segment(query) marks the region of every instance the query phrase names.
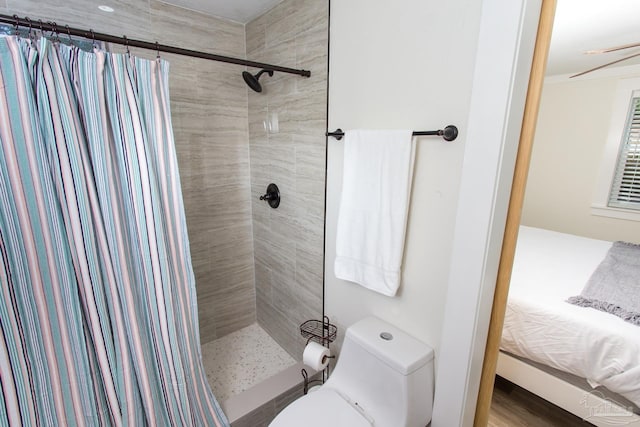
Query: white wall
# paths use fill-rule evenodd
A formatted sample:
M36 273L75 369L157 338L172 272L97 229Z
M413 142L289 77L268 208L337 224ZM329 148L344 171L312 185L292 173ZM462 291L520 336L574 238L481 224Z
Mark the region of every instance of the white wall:
M325 305L327 314L340 325L348 325L369 314L374 314L404 329L437 350L439 346L461 168L480 14L481 2L421 0L405 0L393 2L352 0L331 2L330 38L329 129L346 129L365 128L380 129L407 128L417 130L438 129L453 123L460 129L460 136L452 143L437 137L422 137L418 139L401 287L398 296L390 298L365 289L356 284L336 279L334 273L336 224L341 190L343 144L330 137L328 145Z
M429 138L420 139L418 147L400 294L394 298L381 296L351 283L335 279L334 270L336 224L342 177L342 148L339 142L330 139L328 149L326 236L325 312L343 327L369 314L374 314L402 328L436 349L437 373L433 422L434 427L472 424L508 200L540 4L537 0L486 0L482 2L419 0L400 0L392 3L353 0L348 2L332 2L330 36L329 128L396 128L429 129L455 123L461 130L459 139L451 143Z
M640 242L640 224L635 221L592 215L591 208L604 149L607 141L614 100L619 79L633 76L625 73L622 77L610 76L600 77L600 72L583 79L549 78L545 84L542 97L524 203L522 223L526 225L606 240L620 240ZM636 69L635 77L640 75Z

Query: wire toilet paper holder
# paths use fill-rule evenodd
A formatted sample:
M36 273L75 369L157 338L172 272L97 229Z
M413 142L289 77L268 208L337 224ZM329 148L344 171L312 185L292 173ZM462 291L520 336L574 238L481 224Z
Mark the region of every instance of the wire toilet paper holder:
M300 326L300 332L303 337L307 339L307 345L310 341L314 341L324 346L327 346L336 339L337 333L337 327L329 322L330 320L328 316L324 316L323 320L318 320L314 319L303 322Z
M331 324L328 316L324 316L322 320L313 319L303 322L300 326L300 332L302 336L307 339L306 344L307 345L312 341L329 348L330 343L336 339L337 333L337 327L333 324ZM310 386L317 384L323 384L329 372L329 365L327 365L323 371L322 379L309 379L306 369L302 368L301 371L304 383L304 396L308 393ZM330 359L335 359L335 355L325 356Z

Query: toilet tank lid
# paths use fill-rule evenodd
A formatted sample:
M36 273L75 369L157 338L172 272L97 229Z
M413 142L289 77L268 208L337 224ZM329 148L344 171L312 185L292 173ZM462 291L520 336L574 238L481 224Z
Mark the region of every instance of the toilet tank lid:
M434 356L433 349L400 329L376 317L372 316L361 320L349 327L346 332L346 337L352 339L386 364L404 375L410 374L432 360Z

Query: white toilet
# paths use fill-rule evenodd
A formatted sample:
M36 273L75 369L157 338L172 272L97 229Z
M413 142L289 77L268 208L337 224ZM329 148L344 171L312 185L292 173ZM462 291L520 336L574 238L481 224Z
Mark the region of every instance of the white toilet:
M291 403L271 423L269 427L425 427L431 419L433 398L433 350L401 330L375 317L369 317L358 322L347 329L339 360L332 374L324 385Z

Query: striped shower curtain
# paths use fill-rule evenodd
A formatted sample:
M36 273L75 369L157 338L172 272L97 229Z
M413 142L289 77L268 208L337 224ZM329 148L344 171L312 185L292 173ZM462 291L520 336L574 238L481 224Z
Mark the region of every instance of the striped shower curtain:
M178 426L220 426L229 424L209 388L201 362L194 277L192 269L169 110L168 65L162 60L151 61L102 51L88 52L43 39L37 42L8 35L0 38L0 345L0 425L21 426L125 425Z

